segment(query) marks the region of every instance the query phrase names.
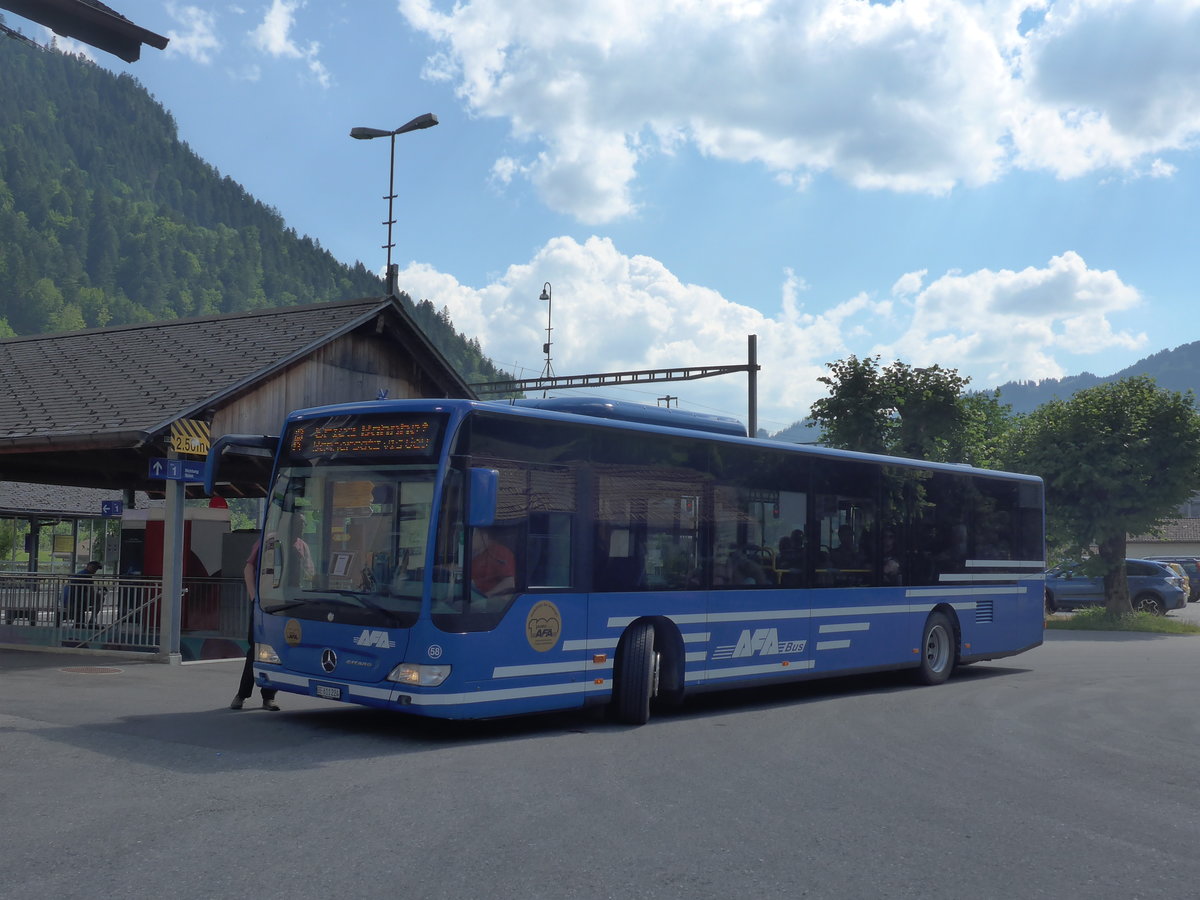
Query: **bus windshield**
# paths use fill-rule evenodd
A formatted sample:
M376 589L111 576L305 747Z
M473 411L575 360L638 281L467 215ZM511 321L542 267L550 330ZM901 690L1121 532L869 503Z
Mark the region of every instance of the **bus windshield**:
M429 465L382 465L361 463L287 466L280 469L270 496L258 585L262 611L299 618L388 628L411 626L419 616L437 468Z

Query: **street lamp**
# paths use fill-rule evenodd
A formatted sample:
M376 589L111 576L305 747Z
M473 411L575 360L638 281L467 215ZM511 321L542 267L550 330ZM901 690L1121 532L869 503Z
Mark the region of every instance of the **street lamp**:
M543 346L543 351L546 357L545 367L542 373L543 378L553 378L551 348L552 342L551 338L552 330L552 294L550 282L545 282L539 300L546 301L548 305L547 310L547 322L546 333L547 339ZM542 395L546 397L546 390Z
M354 139L365 140L381 137L391 137L391 160L389 173L388 220L384 224L388 225L387 244L383 246L387 251L386 280L388 296L395 296L397 292L396 282L397 274L392 264L391 252L394 245L392 237L392 227L395 223L393 212L393 202L396 197L394 186L395 136L402 134L431 127L438 124L438 117L430 112L415 118L396 129L389 131L366 127L353 127L349 135Z

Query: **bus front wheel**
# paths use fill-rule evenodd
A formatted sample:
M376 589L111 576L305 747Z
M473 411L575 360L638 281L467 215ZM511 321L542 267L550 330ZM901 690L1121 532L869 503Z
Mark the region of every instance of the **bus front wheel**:
M927 619L923 632L917 676L920 683L930 685L941 684L948 679L954 667L957 654L955 647L955 629L949 617L944 612L933 612Z
M659 655L654 648L654 630L652 624L643 622L633 625L625 635L616 663L614 697L614 713L618 721L628 724L642 725L648 721L650 713L650 703L656 694L659 665Z

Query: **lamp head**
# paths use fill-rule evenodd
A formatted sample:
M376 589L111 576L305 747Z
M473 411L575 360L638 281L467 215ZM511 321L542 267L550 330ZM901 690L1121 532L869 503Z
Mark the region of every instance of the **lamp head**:
M391 136L392 132L368 127L355 127L351 129L350 136L355 139L363 140L387 136Z
M428 128L437 125L439 121L436 115L432 113L425 113L413 119L396 129L393 133L398 135L412 131Z

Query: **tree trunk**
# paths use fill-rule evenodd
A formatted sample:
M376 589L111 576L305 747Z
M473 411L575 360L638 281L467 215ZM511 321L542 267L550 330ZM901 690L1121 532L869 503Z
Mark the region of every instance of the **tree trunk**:
M1123 616L1130 615L1132 611L1129 595L1125 562L1126 550L1126 535L1122 533L1099 542L1099 555L1105 564L1106 570L1104 575L1105 605L1107 612L1114 616Z

